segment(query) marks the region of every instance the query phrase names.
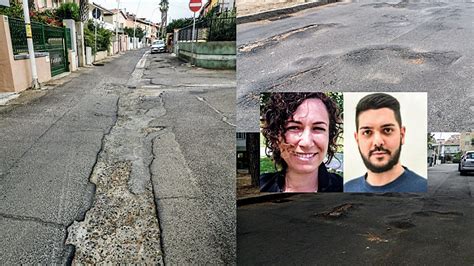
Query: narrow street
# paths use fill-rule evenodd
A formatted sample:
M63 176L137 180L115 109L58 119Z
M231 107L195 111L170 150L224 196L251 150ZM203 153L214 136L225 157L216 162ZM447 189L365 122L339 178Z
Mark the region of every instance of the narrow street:
M245 265L251 263L264 265L276 263L280 265L317 263L322 264L332 264L336 262L344 265L373 264L381 265L390 264L440 264L469 265L474 263L474 257L472 256L474 231L472 224L474 205L472 198L474 180L472 173L462 177L457 170L457 164L445 164L429 168L429 194L397 193L374 194L370 193L302 194L270 202L240 206L237 211L237 231L238 249L237 263Z
M396 1L389 3L369 1L345 1L309 9L272 19L237 25L238 64L237 132L258 132L259 110L258 100L260 92L283 91L373 91L429 92L428 131L469 131L474 127L473 120L468 118L474 116L474 89L472 80L474 67L474 50L471 44L474 40L474 3L467 1L447 1L443 2L417 1Z
M51 263L126 263L173 264L191 263L230 264L235 261L235 151L235 71L208 70L192 67L167 54L148 54L148 48L124 54L105 61L104 65L83 69L80 74L72 73L61 86L46 85L47 90L25 92L11 104L0 108L1 149L0 170L0 223L3 229L0 234L0 261L6 264Z

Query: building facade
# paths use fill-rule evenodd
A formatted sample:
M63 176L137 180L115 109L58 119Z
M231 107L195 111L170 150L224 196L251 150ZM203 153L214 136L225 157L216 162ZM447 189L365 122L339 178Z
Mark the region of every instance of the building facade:
M460 146L461 152L472 151L474 150L474 132L470 131L472 132L465 132L461 133L460 138Z

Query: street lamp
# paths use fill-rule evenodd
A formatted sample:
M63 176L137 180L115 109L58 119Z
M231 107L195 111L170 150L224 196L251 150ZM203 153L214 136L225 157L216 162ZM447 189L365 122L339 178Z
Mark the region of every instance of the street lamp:
M159 6L157 6L157 7L153 9L152 14L150 19L152 19L154 16L155 11L159 8L161 7ZM152 22L154 21L151 21L153 25L153 27L155 27L155 23ZM157 32L157 39L159 39L159 35L158 37L159 34Z

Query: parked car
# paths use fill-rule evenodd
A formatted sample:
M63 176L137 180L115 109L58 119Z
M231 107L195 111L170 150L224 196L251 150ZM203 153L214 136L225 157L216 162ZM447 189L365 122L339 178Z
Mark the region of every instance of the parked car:
M326 164L327 169L331 172L334 172L341 175L343 174L343 154L341 153L335 153L334 157L333 158L330 162Z
M166 47L165 44L163 40L157 40L153 42L151 48L151 53L159 53L164 52L166 51Z
M474 151L467 151L461 158L461 159L459 163L458 169L461 175L463 175L467 172L472 171L474 171Z

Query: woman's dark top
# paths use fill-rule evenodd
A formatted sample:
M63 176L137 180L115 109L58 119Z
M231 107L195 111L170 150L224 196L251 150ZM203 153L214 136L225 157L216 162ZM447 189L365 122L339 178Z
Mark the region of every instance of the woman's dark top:
M324 163L322 163L318 169L318 192L343 192L343 178L337 174L331 173L328 172ZM262 174L260 177L260 192L283 192L285 185L285 173L282 171L279 172Z

